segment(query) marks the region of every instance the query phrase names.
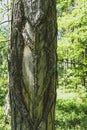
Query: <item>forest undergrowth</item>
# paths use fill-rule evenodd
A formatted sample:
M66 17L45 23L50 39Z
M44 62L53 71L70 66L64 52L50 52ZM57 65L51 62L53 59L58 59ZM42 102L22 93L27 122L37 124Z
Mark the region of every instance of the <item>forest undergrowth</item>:
M87 93L86 89L78 88L80 89L57 89L57 94L56 109L56 113L55 111L56 117L55 122L56 130L87 130ZM0 126L0 130L11 130L10 124L11 118L10 120L10 116L5 116L4 110L5 104L6 103L5 98L7 91L7 86L5 85L4 86L0 84ZM0 83L6 84L4 83L7 81L4 81L4 82L0 80Z

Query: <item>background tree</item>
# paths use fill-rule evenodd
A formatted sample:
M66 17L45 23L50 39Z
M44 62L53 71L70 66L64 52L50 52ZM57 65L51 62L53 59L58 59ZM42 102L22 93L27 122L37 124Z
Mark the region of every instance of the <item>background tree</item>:
M12 130L25 130L23 129L30 130L53 130L55 129L54 122L55 117L56 85L57 76L56 55L56 47L57 49L56 40L57 31L56 16L56 4L54 0L47 0L49 1L43 0L32 0L34 1L23 0L17 1L19 0L14 0L13 4L12 13L11 34L10 54L9 65L9 74L10 92L11 114L11 118Z

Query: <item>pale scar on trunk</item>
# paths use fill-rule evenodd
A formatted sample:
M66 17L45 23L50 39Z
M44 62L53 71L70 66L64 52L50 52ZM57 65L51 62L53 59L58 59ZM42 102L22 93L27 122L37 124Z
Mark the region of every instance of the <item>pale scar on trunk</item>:
M23 57L22 70L23 74L23 78L25 85L30 92L29 93L31 92L32 94L34 86L34 81L33 68L33 58L32 53L28 45L26 44L24 48Z

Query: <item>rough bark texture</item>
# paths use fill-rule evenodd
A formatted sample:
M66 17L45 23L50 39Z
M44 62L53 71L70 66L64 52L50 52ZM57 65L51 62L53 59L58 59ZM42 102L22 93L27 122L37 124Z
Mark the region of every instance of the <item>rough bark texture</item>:
M56 49L57 45L56 38L57 33L56 14L56 9L55 0L14 0L13 5L12 15L11 32L10 58L9 63L9 73L10 81L9 79L10 87L10 93L11 115L12 119L11 117L12 130L55 130L54 122L55 116L55 112L56 90L57 70L56 61Z

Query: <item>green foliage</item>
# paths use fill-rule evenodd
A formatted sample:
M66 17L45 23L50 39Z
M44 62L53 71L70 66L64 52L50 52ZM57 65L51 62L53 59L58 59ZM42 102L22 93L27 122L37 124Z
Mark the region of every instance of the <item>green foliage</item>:
M66 11L70 12L72 12L70 11L74 8L75 2L75 0L56 0L57 6L57 8L58 16L62 16L64 11L65 11L68 12Z
M6 42L7 40L7 34L8 30L7 27L1 26L0 27L0 130L10 130L10 119L9 115L7 118L4 114L4 110L5 102L6 102L5 97L7 93L8 85L7 76L8 78L8 72L7 68L8 70L7 63L7 57L8 53L7 55L8 51L8 43ZM3 13L3 9L0 8L0 14L2 10Z
M11 121L10 116L6 117L4 114L4 107L0 107L0 130L11 130L10 121Z
M69 130L67 129L74 130L72 129L78 130L76 129L82 130L86 130L87 128L87 122L86 124L87 120L87 93L85 89L81 90L83 89L79 89L78 91L74 91L70 92L71 90L70 91L68 90L69 91L65 90L67 91L62 90L58 90L58 94L56 108L56 123L58 130L60 129L63 130Z
M4 34L0 33L0 73L1 77L6 78L7 78L7 43L5 42L7 39L7 38Z
M4 79L0 78L0 106L3 106L5 103L5 96L7 92L7 86L8 88L7 83L8 82Z
M10 126L11 128L10 123L10 119L11 121L10 116L5 116L4 112L5 102L6 104L5 95L6 97L8 87L7 82L7 78L4 78L0 77L0 130L10 130L11 129Z
M63 87L65 86L69 88L74 86L74 88L79 86L83 86L87 87L86 83L85 82L87 75L87 41L86 43L87 39L87 1L82 1L84 0L79 1L67 0L61 1L63 0L58 0L57 2L58 14L59 12L58 19L58 48L57 50L58 54L58 58L59 62L58 62L59 80L59 85ZM61 11L61 16L60 14ZM61 8L58 8L59 7Z

